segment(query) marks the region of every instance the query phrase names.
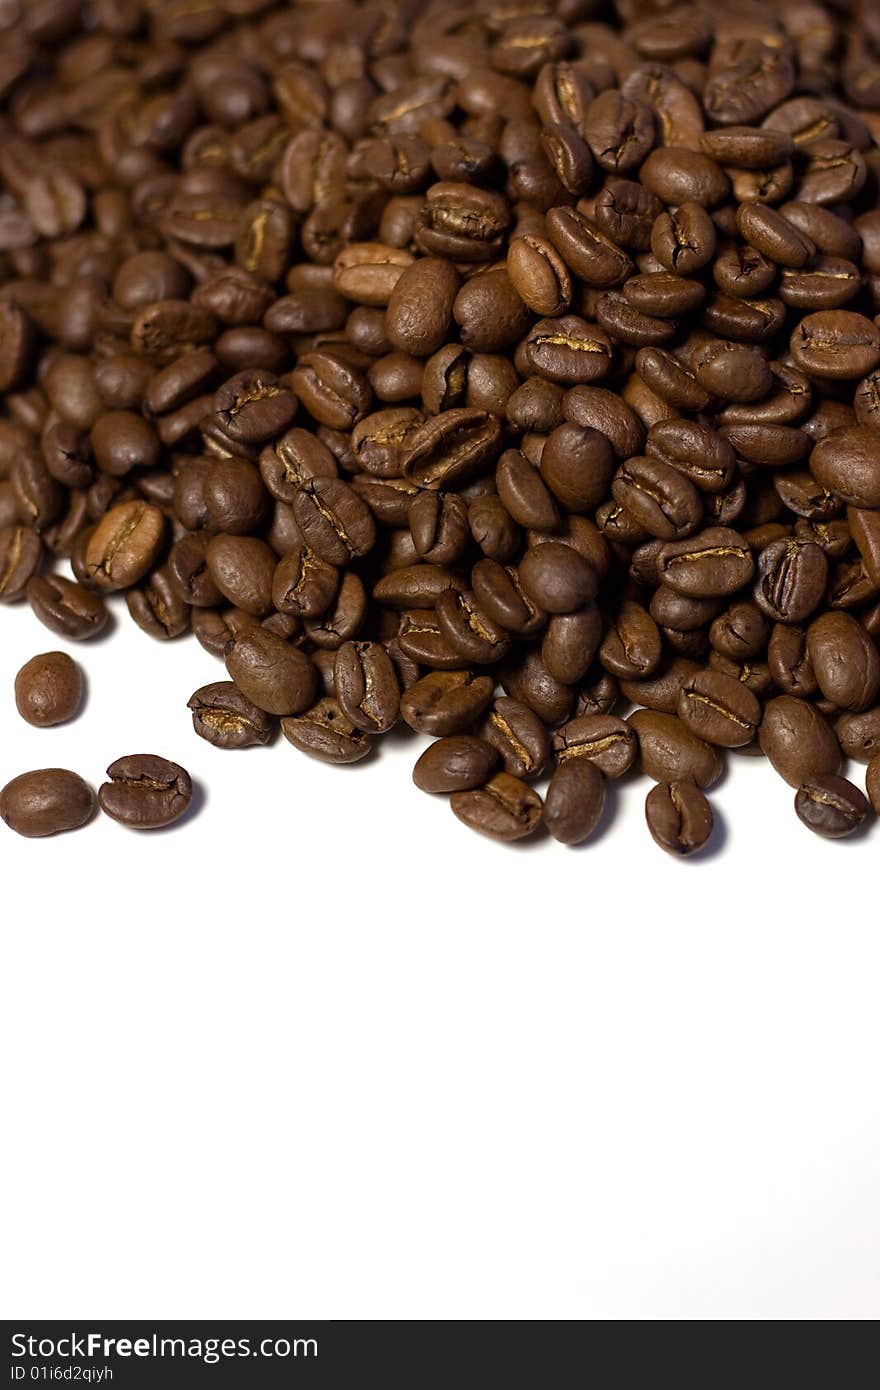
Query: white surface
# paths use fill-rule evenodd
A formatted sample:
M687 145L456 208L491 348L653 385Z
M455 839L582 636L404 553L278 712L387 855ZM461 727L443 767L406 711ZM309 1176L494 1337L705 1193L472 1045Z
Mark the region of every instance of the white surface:
M124 752L155 751L181 761L207 790L201 813L175 831L139 836L101 818L83 832L31 843L0 827L4 1146L3 1316L868 1319L879 1313L878 831L857 844L825 845L795 821L790 790L760 761L742 758L712 799L730 828L722 854L680 865L653 847L643 823L644 782L624 788L612 830L589 848L503 849L464 830L443 802L416 792L409 777L415 744L398 743L367 767L330 770L280 743L270 750L219 752L194 736L185 703L192 689L225 673L193 639L160 647L122 616L113 637L95 644L64 644L21 608L0 610L0 783L32 766L69 765L98 784L107 763ZM83 661L91 686L81 719L59 730L33 731L15 714L13 673L32 654L61 647Z

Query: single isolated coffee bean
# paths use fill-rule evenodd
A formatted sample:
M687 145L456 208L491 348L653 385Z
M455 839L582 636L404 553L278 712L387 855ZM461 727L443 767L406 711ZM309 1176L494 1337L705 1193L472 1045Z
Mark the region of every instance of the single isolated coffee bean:
M36 727L49 727L71 720L80 710L84 692L84 680L82 670L66 653L55 651L32 657L17 673L14 686L16 706L21 717Z
M193 788L189 774L175 763L153 754L136 754L123 757L113 762L107 769L108 780L98 789L98 804L104 813L128 828L143 830L162 828L179 819L190 806Z
M95 792L77 773L63 769L49 768L21 774L0 790L0 817L14 832L29 838L39 838L81 828L93 817L96 806Z

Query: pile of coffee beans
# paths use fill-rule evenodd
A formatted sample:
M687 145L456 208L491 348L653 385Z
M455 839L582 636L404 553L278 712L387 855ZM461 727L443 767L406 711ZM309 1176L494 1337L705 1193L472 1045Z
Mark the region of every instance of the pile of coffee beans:
M464 825L512 841L545 827L567 845L589 838L602 820L606 781L639 769L654 781L645 809L651 836L668 852L687 855L710 841L714 817L704 792L722 776L727 750L761 751L792 787L802 823L832 838L856 830L880 804L880 16L877 0L739 0L735 6L657 0L96 0L14 0L0 11L0 599L25 600L51 631L79 641L102 632L114 593L152 638L195 636L227 669L188 700L196 733L224 750L268 743L278 727L293 746L335 765L357 762L400 722L437 740L417 759L416 785L445 796ZM190 781L176 764L136 757L113 764L98 800L109 816L148 827L190 799ZM2 815L16 827L87 820L94 798L70 775L51 770L19 778L2 792ZM43 657L45 691L23 677L19 708L36 723L65 718L79 700L70 668ZM845 757L868 763L867 796L841 774Z

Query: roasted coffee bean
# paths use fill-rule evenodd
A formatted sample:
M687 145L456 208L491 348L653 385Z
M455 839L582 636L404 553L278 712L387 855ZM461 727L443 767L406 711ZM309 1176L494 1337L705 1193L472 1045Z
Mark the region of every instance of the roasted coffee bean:
M835 730L845 756L863 762L869 762L880 753L880 705L864 712L843 714L836 722Z
M193 787L189 774L177 764L154 754L136 754L125 756L113 762L107 769L108 780L98 789L98 804L104 813L126 827L139 830L157 829L171 824L187 811L192 801Z
M728 528L714 526L688 539L665 544L658 556L658 572L663 582L680 593L697 598L723 597L736 591L750 580L754 572L754 562L749 547L738 533Z
M864 711L875 703L880 692L880 653L874 640L857 619L846 612L822 614L811 623L807 631L807 652L819 688L824 698L842 710Z
M29 838L43 837L81 828L94 816L96 799L92 788L75 773L64 769L50 768L25 773L15 778L0 790L0 818L15 832Z
M690 480L670 464L650 457L634 457L618 468L612 487L612 494L616 502L650 534L666 541L684 538L697 530L704 515L698 491Z
M402 694L400 708L401 716L410 727L419 732L440 736L463 732L475 724L491 701L493 692L493 681L487 676L475 676L467 670L434 671L424 676Z
M263 629L255 629L234 635L225 652L226 665L231 678L246 697L268 714L285 715L297 714L308 708L317 696L317 672L309 657L285 640Z
M212 538L208 544L205 556L209 577L222 597L246 613L259 617L266 616L272 607L273 595L273 582L276 570L276 555L265 541L248 536L218 535Z
M550 751L550 738L544 723L534 711L520 701L500 695L494 700L492 707L479 728L481 738L497 752L507 773L522 778L538 777L543 770Z
M561 683L571 685L583 679L592 663L602 640L602 620L600 611L593 601L589 600L579 609L569 614L555 614L548 621L541 645L541 658L549 673Z
M54 632L70 640L84 640L94 637L104 630L109 619L109 613L102 596L58 575L35 575L28 581L25 593L30 606L40 621Z
M866 777L866 788L871 805L875 812L880 816L880 757L874 757L868 767Z
M368 733L383 733L392 727L398 718L400 703L400 691L397 676L388 653L381 644L367 641L350 641L342 644L336 652L334 671L335 694L342 712L353 725Z
M509 636L482 608L476 595L471 591L448 588L438 595L435 607L440 633L449 647L459 654L461 660L480 665L493 663L500 660L507 654L510 644Z
M809 314L801 320L791 337L790 348L795 364L814 380L855 380L873 371L880 362L880 330L867 318L850 310L836 309Z
M674 855L686 856L702 850L712 836L714 819L707 797L692 781L660 781L647 795L645 808L646 822L653 839L661 848Z
M807 651L806 632L802 627L779 623L775 626L770 637L767 652L768 667L774 683L781 692L785 694L807 698L814 694L817 688L815 676Z
M156 559L164 538L166 520L159 509L141 501L122 502L107 512L93 531L86 549L86 567L93 584L104 590L123 589L137 582L150 568Z
M581 714L561 727L553 737L553 749L558 765L575 760L590 760L606 777L617 778L630 770L637 756L638 746L635 731L622 720L610 714Z
M158 640L171 640L183 635L190 628L190 607L182 598L172 582L166 566L152 572L139 587L131 589L126 593L126 605L132 618L144 632Z
M766 616L775 622L788 623L800 623L814 612L824 594L828 578L828 564L826 556L818 545L789 537L772 542L759 553L757 564L758 575L754 591L755 601Z
M841 751L834 732L820 713L806 701L786 694L770 700L765 707L759 734L760 748L776 770L788 783L796 788L820 776L838 774L841 761Z
M376 526L369 508L347 483L334 478L315 478L308 481L299 489L293 503L296 520L307 543L320 558L330 564L341 565L366 554L372 549L376 538Z
M852 834L862 826L868 814L869 808L867 799L859 789L844 778L834 775L827 775L807 781L798 789L795 799L795 810L802 823L817 834L827 838L836 839Z
M216 747L227 749L236 749L267 745L271 740L275 727L272 718L246 698L233 682L220 681L204 686L194 692L187 704L192 713L193 728L198 735Z
M819 484L854 507L880 508L880 432L864 426L854 426L837 430L821 440L812 451L809 462L810 470Z
M654 223L651 235L651 249L658 262L668 271L684 277L697 273L711 261L716 248L716 230L711 218L699 202L686 198L675 201L679 204L673 211L661 213Z
M710 743L729 748L743 747L753 740L761 720L761 706L754 694L741 682L717 670L707 669L695 674L682 686L677 703L677 714L693 733Z
M575 612L596 595L598 583L595 571L589 563L571 547L562 542L548 541L528 549L519 567L519 578L524 590L536 605L549 613L563 614Z
M447 410L424 423L413 435L401 461L402 476L422 487L440 489L467 482L482 471L487 462L497 456L501 442L500 422L495 416L483 410L462 408Z
M17 673L14 686L16 706L21 717L36 727L49 727L71 720L79 711L84 696L84 682L82 670L67 654L55 651L32 657Z
M498 756L495 750L480 738L466 735L455 735L438 739L420 756L413 770L413 780L418 789L434 794L459 792L481 787L485 784L497 764Z
M571 845L580 844L593 834L601 821L605 802L605 778L595 763L580 761L560 764L553 773L546 792L544 810L544 822L553 838L564 844Z
M280 434L291 424L297 409L297 401L292 391L281 383L270 371L246 370L232 377L219 389L214 398L214 406L220 426L231 439L249 444L263 442Z
M36 575L42 557L43 549L39 535L32 527L17 524L0 528L0 599L4 602L16 602L24 596L28 585Z
M282 733L294 747L322 761L335 765L345 765L360 761L372 751L372 744L368 735L349 721L334 698L326 697L319 700L304 713L294 717L286 717L281 720Z
M543 317L552 317L567 312L572 296L572 283L567 265L552 243L544 237L529 234L512 240L507 259L508 274L521 300L535 313Z
M567 314L557 318L544 318L533 326L526 338L524 350L529 367L540 376L565 386L596 381L607 374L611 364L612 346L608 335L600 328L575 315Z
M519 840L535 832L542 821L543 805L541 797L525 783L507 773L495 774L481 789L457 792L451 798L451 806L454 813L465 825L491 838L506 842Z
M638 740L640 766L647 775L657 782L692 781L699 787L706 788L718 780L723 770L723 762L716 748L697 736L676 716L643 708L628 717L627 723L635 732Z

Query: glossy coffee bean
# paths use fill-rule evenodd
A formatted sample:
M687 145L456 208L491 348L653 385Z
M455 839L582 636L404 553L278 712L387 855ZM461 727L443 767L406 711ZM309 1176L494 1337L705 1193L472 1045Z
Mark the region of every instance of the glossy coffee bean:
M544 809L544 822L553 838L564 844L575 845L587 840L596 830L602 818L605 800L605 778L595 763L588 761L561 763L553 773L546 791Z
M270 716L249 701L231 681L219 681L202 687L193 694L188 702L195 732L215 747L226 749L238 749L265 745L270 742L274 731L274 722Z
M455 815L467 826L491 838L506 842L517 841L534 833L542 822L543 804L541 797L525 783L507 773L495 774L481 789L454 793L450 804Z
M93 817L96 805L95 792L77 773L62 769L50 768L25 773L15 778L0 790L0 817L10 829L28 838L39 838L81 828Z
M869 811L868 801L863 793L847 779L834 775L826 775L806 782L798 789L795 799L795 810L801 822L815 833L825 838L837 839L850 835L859 829L864 823Z
M464 735L455 735L442 738L431 744L419 758L413 770L413 782L422 790L433 794L465 791L483 786L490 776L498 760L497 752L480 738Z
M128 828L143 830L162 828L172 823L185 813L191 803L193 788L189 774L179 765L159 756L150 754L134 754L117 759L107 769L108 780L98 789L98 804L105 814Z
M658 783L647 795L645 807L646 823L655 843L672 855L687 856L700 851L707 843L712 835L714 820L708 800L696 784L690 781L668 781Z
M15 678L14 689L16 705L20 716L35 727L49 727L71 720L79 711L84 696L84 682L82 669L65 653L55 651L33 657L20 669Z

